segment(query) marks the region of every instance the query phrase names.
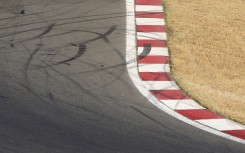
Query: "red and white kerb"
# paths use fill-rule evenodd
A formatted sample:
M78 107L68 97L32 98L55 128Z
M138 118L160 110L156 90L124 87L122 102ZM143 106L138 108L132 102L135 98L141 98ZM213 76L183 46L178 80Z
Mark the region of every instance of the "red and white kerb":
M163 104L180 114L203 125L210 127L214 129L238 138L245 140L245 126L234 122L206 109L191 99L180 90L173 80L170 75L169 59L169 55L166 41L167 37L165 24L163 11L162 0L135 0L135 14L136 28L137 50L138 57L137 61L138 71L140 77L144 85L150 92L155 97ZM147 54L144 54L145 46L149 46Z

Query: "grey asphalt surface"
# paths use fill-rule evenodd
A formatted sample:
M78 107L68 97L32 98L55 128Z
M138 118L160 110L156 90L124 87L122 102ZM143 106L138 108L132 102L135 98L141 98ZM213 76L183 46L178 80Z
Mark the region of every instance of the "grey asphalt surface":
M228 140L200 130L175 119L161 111L147 101L137 90L132 83L128 75L125 64L126 11L125 6L125 1L121 0L0 0L0 153L198 153L245 153L245 145Z

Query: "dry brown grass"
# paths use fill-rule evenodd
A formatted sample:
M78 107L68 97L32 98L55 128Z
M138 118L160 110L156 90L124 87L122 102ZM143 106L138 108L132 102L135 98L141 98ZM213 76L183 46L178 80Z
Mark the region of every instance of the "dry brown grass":
M245 124L245 10L245 0L164 0L167 16L167 23L170 30L168 44L170 49L171 55L172 75L181 87L184 90L200 103L210 109L220 114L237 121Z

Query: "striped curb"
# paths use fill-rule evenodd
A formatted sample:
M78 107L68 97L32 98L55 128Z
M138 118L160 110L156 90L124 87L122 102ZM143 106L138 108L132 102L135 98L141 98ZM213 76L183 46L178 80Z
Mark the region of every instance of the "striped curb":
M136 42L135 62L134 66L137 67L137 74L131 70L134 67L128 65L128 71L134 83L142 93L144 95L152 102L161 109L167 112L165 107L167 107L173 111L169 114L176 117L197 127L216 134L239 142L245 143L245 126L225 118L201 106L182 92L171 77L170 75L169 56L167 45L167 37L164 16L163 11L162 0L134 0L134 13L129 15L134 16L135 32L136 38L135 42ZM132 5L132 1L127 0L127 5ZM132 57L127 59L134 59L130 52L127 56ZM132 29L132 22L128 27ZM191 120L194 122L187 121L185 120ZM139 79L134 79L139 76ZM148 92L144 90L148 90Z

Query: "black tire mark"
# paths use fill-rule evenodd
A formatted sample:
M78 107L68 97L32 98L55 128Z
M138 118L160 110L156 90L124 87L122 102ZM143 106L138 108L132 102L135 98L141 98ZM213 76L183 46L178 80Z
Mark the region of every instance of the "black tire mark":
M3 99L10 99L4 96L1 96L0 94L0 98Z
M66 60L62 61L59 62L54 65L58 65L66 63L77 59L78 58L80 58L85 52L87 48L85 44L81 43L82 44L79 44L78 48L79 47L78 51L76 55Z
M55 23L48 25L44 31L40 34L31 38L24 40L27 41L39 38L42 36L43 36L49 33L49 31L50 33L53 28L54 28L55 24Z
M45 31L38 35L32 38L37 38L47 34L54 28L55 24L55 23L49 25L48 26Z
M99 36L95 38L90 40L85 41L84 43L89 43L95 41L99 39L103 39L105 42L109 43L109 38L108 40L107 36L114 32L117 28L118 27L114 25L110 27L110 29L103 34L102 34L95 32L90 31L82 30L84 32L93 33L98 35Z
M85 44L88 43L101 39L102 39L106 42L108 43L109 41L107 37L109 35L115 31L116 30L116 26L112 26L110 29L103 34L98 33L90 31L82 31L84 32L93 33L99 35L99 36L93 39L85 41L84 43L80 43L79 46L79 50L77 54L71 58L63 61L59 62L56 64L55 65L63 64L67 62L69 62L75 60L80 57L84 54L87 48Z
M31 54L28 58L26 62L24 70L27 71L28 71L28 69L30 65L30 64L34 57L41 48L42 46L42 44L39 44L38 46Z
M51 65L47 65L49 66L53 66L62 64L75 60L79 58L85 53L86 49L87 49L86 44L97 40L102 39L107 43L109 43L110 42L108 38L106 37L115 31L116 30L116 26L111 26L113 27L109 27L111 28L103 34L102 34L96 32L90 31L80 30L83 32L92 33L98 35L98 37L88 40L83 43L80 43L78 46L79 47L78 51L76 55L66 60L55 63ZM75 43L71 43L72 46L77 46ZM122 55L119 57L123 58Z
M142 59L146 56L151 52L151 47L152 49L151 44L144 44L143 47L144 47L143 52L139 55L139 59Z
M45 82L44 82L46 85L46 93L51 101L54 101L55 99L53 93L52 95L52 91L50 91L50 87L51 83L48 76L49 76L49 74L47 70L45 69L43 69L45 76Z
M28 85L29 86L30 86L28 74L28 70L32 60L33 60L34 57L41 48L42 46L42 44L39 44L35 50L30 54L24 66L24 70L25 80ZM30 49L28 48L27 48L28 50Z

